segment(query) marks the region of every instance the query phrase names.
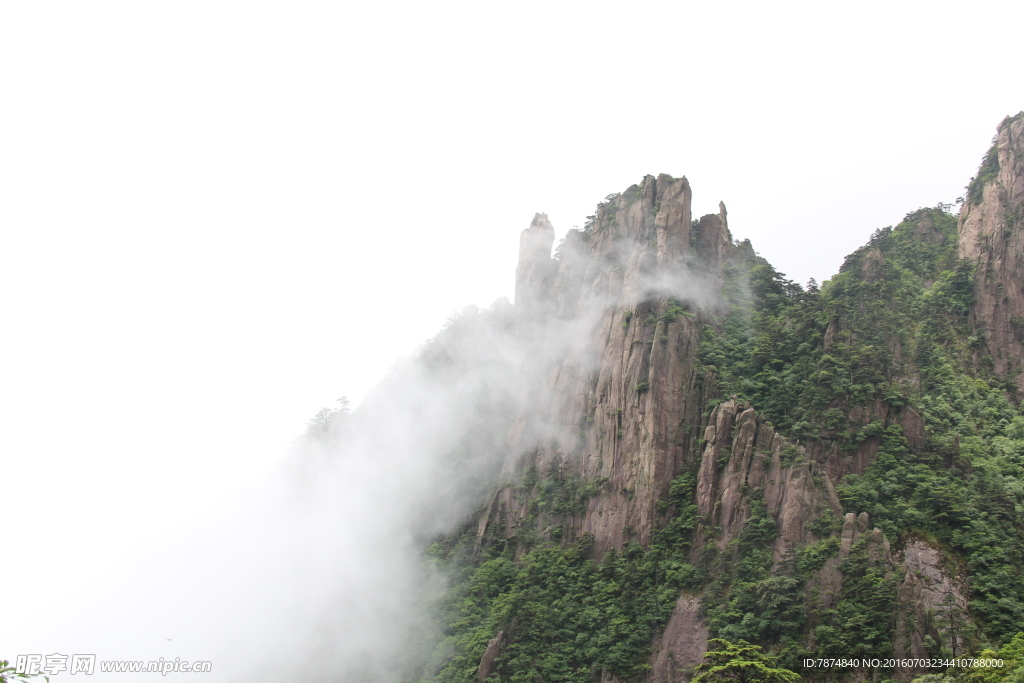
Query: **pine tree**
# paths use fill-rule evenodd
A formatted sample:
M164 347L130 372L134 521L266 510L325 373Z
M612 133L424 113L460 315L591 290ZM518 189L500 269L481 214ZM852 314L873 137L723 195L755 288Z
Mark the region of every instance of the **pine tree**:
M775 657L765 654L759 646L752 645L742 640L734 643L721 639L712 639L708 641L709 649L704 656L704 662L695 667L698 674L690 683L794 683L800 680L800 676L792 671L779 667Z

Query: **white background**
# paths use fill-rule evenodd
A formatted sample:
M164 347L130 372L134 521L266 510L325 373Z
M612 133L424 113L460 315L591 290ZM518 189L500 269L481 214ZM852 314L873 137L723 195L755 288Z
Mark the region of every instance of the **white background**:
M1018 29L1024 16L1021 3L854 2L428 3L206 2L8 2L0 7L0 438L4 613L0 658L13 657L27 626L50 628L77 601L129 570L128 557L182 532L273 464L315 411L345 394L358 401L398 357L412 352L462 306L512 296L519 233L538 210L547 212L559 233L584 222L598 201L652 174L687 175L693 188L695 217L727 204L731 229L795 281L824 280L877 228L897 223L909 210L955 200L975 170L1001 118L1024 108Z

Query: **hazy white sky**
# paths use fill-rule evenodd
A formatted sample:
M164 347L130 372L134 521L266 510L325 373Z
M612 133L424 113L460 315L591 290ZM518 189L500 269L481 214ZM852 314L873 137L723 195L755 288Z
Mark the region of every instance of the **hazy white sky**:
M1018 42L1003 31L1024 21L1021 3L869 2L440 3L204 2L5 3L0 10L0 316L0 461L5 484L4 543L36 561L4 564L2 585L22 591L19 606L34 612L117 572L125 555L158 542L266 468L318 409L344 394L359 399L400 355L410 353L464 305L512 295L519 232L538 210L547 212L559 233L582 223L602 198L660 171L690 178L697 217L727 203L731 229L794 280L825 279L877 228L896 223L908 210L954 200L975 170L1000 119L1024 108Z

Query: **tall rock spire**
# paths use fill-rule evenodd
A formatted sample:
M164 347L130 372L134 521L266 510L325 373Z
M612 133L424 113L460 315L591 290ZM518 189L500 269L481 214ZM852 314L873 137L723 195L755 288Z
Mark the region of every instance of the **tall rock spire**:
M677 180L661 173L656 180L660 196L659 209L655 217L656 239L656 261L659 267L679 262L689 249L689 238L691 219L691 202L692 192L685 176Z
M693 246L697 256L697 262L709 271L716 272L720 269L728 252L732 246L732 238L728 229L727 214L724 202L719 202L719 214L707 214L699 219L693 234Z
M517 309L526 314L532 314L542 311L555 275L557 264L550 256L555 235L554 229L548 218L546 213L536 213L528 228L522 231L520 238L519 260L516 272L515 303Z

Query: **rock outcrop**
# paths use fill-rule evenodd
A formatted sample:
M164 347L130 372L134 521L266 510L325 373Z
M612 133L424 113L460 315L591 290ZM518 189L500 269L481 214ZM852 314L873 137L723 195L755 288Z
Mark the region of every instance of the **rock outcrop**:
M515 302L520 315L535 315L543 312L547 303L545 295L550 288L555 274L555 268L550 257L555 235L553 227L545 213L539 213L534 216L530 226L521 233L520 239L519 262L516 273Z
M504 631L499 631L489 642L479 664L477 671L477 677L478 683L482 683L497 669L497 661L503 652L505 645L505 635Z
M955 656L963 654L968 630L963 626L967 619L968 609L967 589L954 561L933 544L917 536L908 539L895 558L903 571L904 579L898 590L899 609L894 647L896 655L919 658L929 656L925 638L932 640L932 650L937 644Z
M747 404L728 399L712 410L704 435L705 445L701 459L697 487L697 507L708 528L718 529L717 545L722 549L738 535L748 518L751 495L762 495L768 511L777 521L779 534L773 554L776 565L787 552L797 546L817 540L805 525L823 514L839 514L841 508L831 481L822 475L819 463L806 458L803 447L787 442Z
M710 271L715 272L719 271L733 246L731 242L727 219L727 212L724 203L719 202L719 214L709 214L702 217L692 229L692 239L695 251L701 264Z
M529 405L512 427L509 442L519 458L505 465L509 480L531 468L545 475L554 467L585 482L601 482L600 493L589 498L585 512L567 521L567 537L593 533L595 556L633 539L645 544L658 518L654 508L683 464L693 457L693 444L700 435L704 397L697 386L696 354L702 323L716 302L716 272L731 241L722 212L702 222L699 232L692 231L690 186L685 178L652 177L603 203L586 232L570 231L555 256L550 256L552 229L542 213L523 234L517 278L517 306L528 317L545 316L547 322L531 372L545 385L523 398ZM497 511L505 510L503 533L510 535L529 513L511 485L496 494L478 528L482 536L497 520ZM537 520L538 530L544 530L545 520Z
M997 374L1014 384L1020 394L1024 395L1024 271L1024 171L1024 116L1020 115L1005 119L1000 125L993 145L968 189L968 195L960 214L958 251L960 256L975 265L974 286L975 301L970 314L972 324L982 335Z
M657 640L649 664L650 668L645 683L681 683L692 677L694 665L700 662L707 647L708 631L701 617L699 596L683 594L678 600L667 625Z

